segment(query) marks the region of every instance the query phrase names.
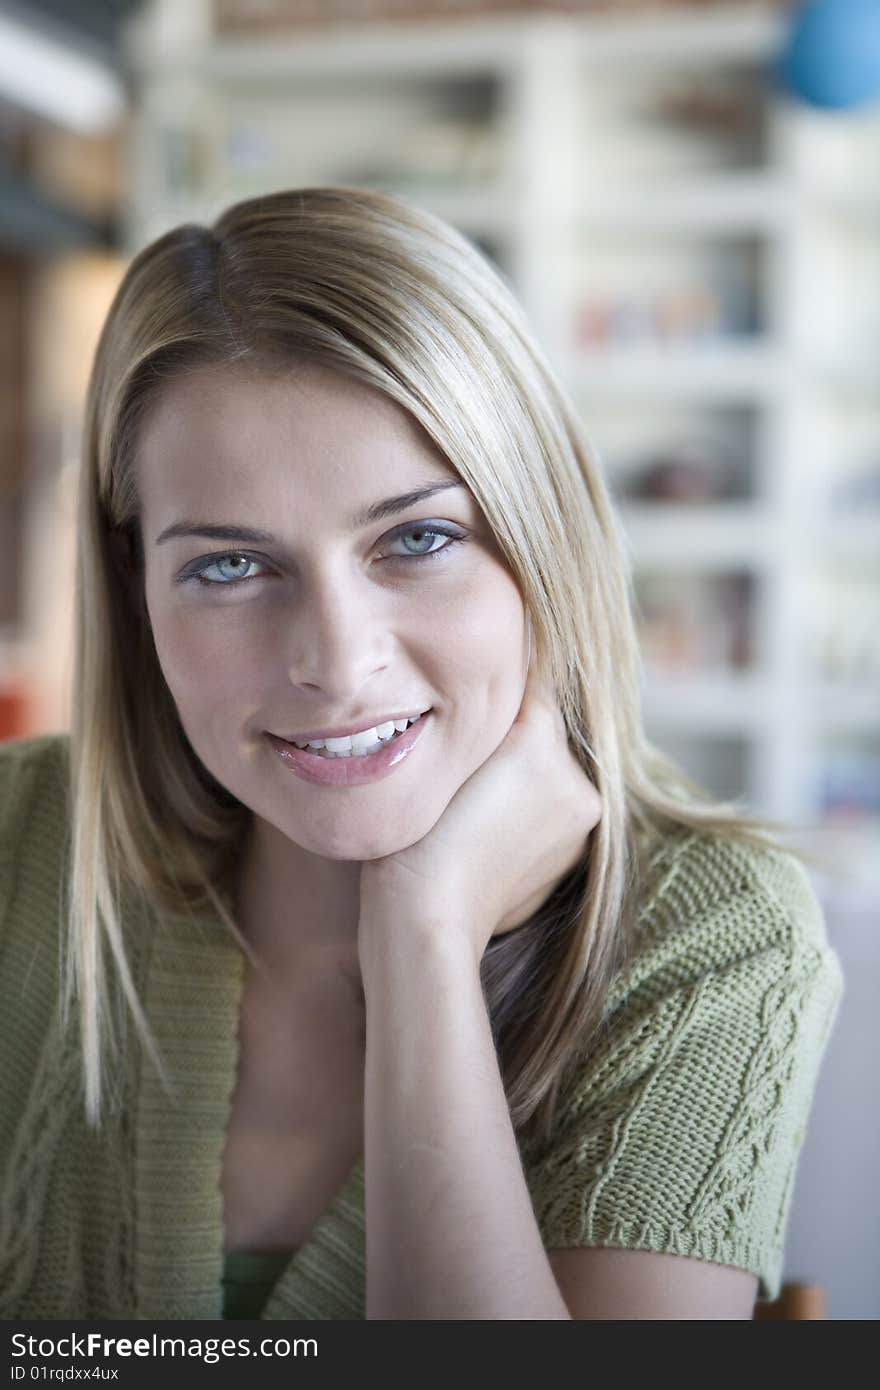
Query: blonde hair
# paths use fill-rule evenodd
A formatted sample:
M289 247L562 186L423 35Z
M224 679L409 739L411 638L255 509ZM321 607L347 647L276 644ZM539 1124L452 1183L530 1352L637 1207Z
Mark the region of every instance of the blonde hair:
M166 380L201 364L234 364L272 373L306 359L379 389L415 416L474 494L519 584L542 665L552 675L572 748L601 797L602 814L580 862L528 923L489 942L481 967L512 1123L524 1138L549 1134L565 1062L599 1029L610 980L624 958L641 887L638 830L706 831L773 848L772 824L714 799L645 738L640 705L641 672L631 571L600 463L507 283L475 246L450 225L404 200L357 187L318 187L279 192L237 203L209 227L180 225L146 247L130 263L101 332L87 394L78 512L75 641L70 749L71 858L62 998L65 1019L78 997L86 1113L93 1127L100 1121L110 1059L120 1052L108 1001L105 958L108 947L144 1045L164 1077L162 1063L143 1014L124 948L119 888L133 884L151 904L186 911L214 910L243 947L225 886L250 813L201 764L185 736L156 657L143 598L143 558L134 465L138 425Z

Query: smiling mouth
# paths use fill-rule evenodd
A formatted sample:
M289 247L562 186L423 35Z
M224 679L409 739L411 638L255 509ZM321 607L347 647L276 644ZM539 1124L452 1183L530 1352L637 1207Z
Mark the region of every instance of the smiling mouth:
M408 722L405 729L396 730L389 738L379 739L365 747L342 750L331 750L325 747L315 748L297 743L287 739L281 739L299 753L326 759L348 759L369 756L379 752L401 737L411 729L425 720L432 711L430 709L425 711L415 719Z

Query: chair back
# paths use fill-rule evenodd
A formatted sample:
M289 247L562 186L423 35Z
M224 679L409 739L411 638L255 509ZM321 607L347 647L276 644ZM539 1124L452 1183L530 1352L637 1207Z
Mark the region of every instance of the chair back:
M756 1303L752 1320L822 1320L827 1318L825 1288L819 1283L789 1282L782 1285L778 1299L771 1302Z

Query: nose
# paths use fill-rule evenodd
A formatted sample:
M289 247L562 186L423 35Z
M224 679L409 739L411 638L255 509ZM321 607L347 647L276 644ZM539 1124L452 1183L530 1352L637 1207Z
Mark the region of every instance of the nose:
M285 643L285 655L290 683L321 694L328 703L345 705L357 700L372 676L387 668L389 651L390 615L376 592L366 593L367 587L342 578L325 577L300 590L296 613L290 618Z

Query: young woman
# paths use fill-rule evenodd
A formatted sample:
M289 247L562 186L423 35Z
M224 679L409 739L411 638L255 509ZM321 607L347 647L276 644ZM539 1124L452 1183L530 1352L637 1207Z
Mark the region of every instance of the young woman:
M439 219L377 191L329 187L277 193L232 206L212 227L180 226L144 249L130 264L102 331L90 382L79 495L74 691L70 733L19 740L0 749L0 994L5 1024L0 1083L0 1315L9 1318L745 1318L780 1289L787 1211L815 1083L843 984L805 868L760 822L711 799L646 740L631 575L599 462L507 285L469 241Z

